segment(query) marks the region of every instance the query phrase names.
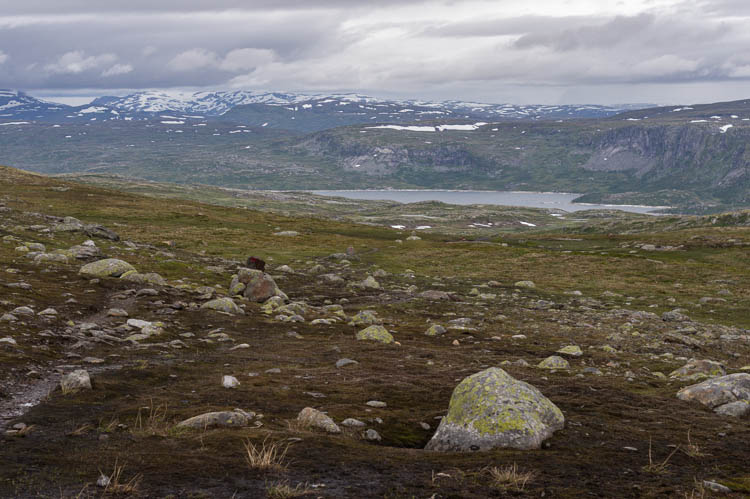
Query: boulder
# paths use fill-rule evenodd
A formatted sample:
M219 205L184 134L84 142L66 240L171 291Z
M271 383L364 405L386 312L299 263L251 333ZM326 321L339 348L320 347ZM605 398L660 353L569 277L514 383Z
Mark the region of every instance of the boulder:
M515 379L499 368L490 368L465 378L455 389L450 400L448 415L443 418L435 434L426 446L426 450L453 452L464 452L497 448L536 449L556 431L564 427L564 417L561 411L537 389L529 384Z
M726 373L724 366L718 362L710 360L704 360L692 359L687 364L669 374L670 378L674 378L697 381L705 378L721 376L725 375Z
M437 324L432 324L434 325L430 326L424 334L428 336L439 336L445 333L446 333L446 329L444 326Z
M235 409L234 411L224 411L210 412L195 416L181 422L176 425L177 428L186 428L199 430L218 427L240 427L247 426L254 414Z
M122 260L110 258L96 261L85 265L80 269L79 274L86 277L96 278L109 277L119 277L126 273L126 272L135 271L134 267L128 263Z
M354 315L349 323L349 325L359 326L366 325L380 324L382 322L376 315L374 311L367 310L363 310Z
M394 340L393 336L383 326L377 325L372 325L365 329L358 332L356 335L356 340L366 340L375 341L386 344L392 343Z
M336 434L341 433L340 427L328 416L320 411L310 407L305 407L298 415L297 420L305 427L320 429L330 433Z
M158 273L140 273L136 271L130 271L122 274L120 278L127 281L136 283L141 284L145 284L162 286L166 286L167 284L166 280Z
M689 401L697 401L721 414L732 415L747 413L747 409L736 402L750 402L750 373L737 373L714 378L682 388L677 394L678 399Z
M537 367L545 369L569 369L570 367L568 361L561 357L557 356L551 356L538 363Z
M535 284L533 281L527 280L521 280L523 281L519 281L515 282L514 286L516 287L527 288L535 288Z
M241 268L236 276L232 281L230 285L230 289L234 289L237 283L241 283L245 285L243 293L244 296L254 302L263 302L275 295L287 300L287 296L280 290L271 276L262 271L253 269Z
M218 298L205 303L200 307L203 309L214 310L231 314L240 314L242 311L231 298L225 298Z
M562 355L573 357L579 357L583 355L583 353L580 347L576 345L570 345L563 347L556 352Z
M62 377L60 384L63 393L66 394L86 389L91 390L92 388L89 374L86 370L80 369L81 370L76 370Z

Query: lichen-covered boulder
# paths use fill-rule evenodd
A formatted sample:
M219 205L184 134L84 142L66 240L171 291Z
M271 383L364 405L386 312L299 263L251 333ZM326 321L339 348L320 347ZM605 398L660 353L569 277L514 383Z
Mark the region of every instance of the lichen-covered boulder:
M536 287L534 282L529 280L521 280L523 281L519 281L515 282L514 286L518 287L527 288L534 288Z
M186 428L200 430L218 427L240 427L247 426L254 414L235 409L234 411L223 411L211 412L192 417L177 424L176 428Z
M568 345L563 347L556 352L562 355L573 357L579 357L583 355L582 349L576 345Z
M356 340L366 340L375 341L386 344L392 343L395 340L385 327L378 325L372 325L365 329L358 332L356 335Z
M330 433L338 434L342 431L339 426L328 416L320 411L310 407L305 407L299 414L297 418L301 425L305 427L320 429Z
M259 302L263 302L275 295L287 300L287 296L280 290L271 276L260 270L244 268L241 268L230 284L230 289L238 289L237 284L241 283L245 285L243 295L252 301Z
M370 310L363 310L354 315L349 323L351 325L357 326L379 324L383 322L377 317L375 312Z
M512 377L500 368L490 368L465 378L455 389L450 400L448 415L443 418L435 434L426 446L426 450L453 452L485 450L497 448L536 449L556 431L563 428L565 420L561 411L535 387Z
M223 297L225 298L218 298L207 302L202 305L201 308L202 309L214 310L231 314L240 314L241 310L234 301L230 298Z
M550 356L541 361L537 366L537 367L545 369L569 369L570 367L568 361L563 358L559 356Z
M96 261L85 265L80 269L79 274L83 276L95 278L110 277L119 277L127 272L133 271L137 270L132 265L122 260L110 258Z
M152 273L140 273L136 271L130 271L122 274L120 278L127 281L136 283L141 284L146 284L164 286L168 285L166 281L160 274L151 272Z
M682 367L674 371L668 375L672 378L675 378L689 380L700 380L706 378L721 376L725 375L726 373L724 366L718 362L710 360L704 360L692 359Z
M678 399L689 401L696 401L707 406L720 414L739 416L746 414L746 408L736 402L750 402L750 373L737 373L720 377L709 379L700 383L682 388L677 394Z
M430 326L424 334L428 336L439 336L445 333L446 333L446 329L444 326L437 324L432 324L434 325Z

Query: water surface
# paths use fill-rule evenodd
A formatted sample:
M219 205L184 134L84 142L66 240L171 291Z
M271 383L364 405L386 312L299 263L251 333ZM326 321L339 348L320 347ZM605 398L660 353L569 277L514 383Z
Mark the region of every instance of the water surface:
M485 204L555 209L571 212L593 209L617 209L637 213L648 213L660 207L646 206L575 203L571 202L582 194L571 193L499 191L421 190L319 190L310 192L318 195L343 197L351 199L372 200L384 200L408 203L433 200L455 205Z

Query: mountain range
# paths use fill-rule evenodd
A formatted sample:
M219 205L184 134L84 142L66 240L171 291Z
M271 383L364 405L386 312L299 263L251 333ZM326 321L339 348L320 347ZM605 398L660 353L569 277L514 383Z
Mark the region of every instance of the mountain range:
M0 163L46 174L89 173L113 174L146 180L250 189L463 189L577 192L581 201L666 206L677 212L710 213L750 206L750 100L693 105L640 108L625 105L620 109L602 106L520 106L455 102L390 101L353 94L317 95L282 93L229 92L173 93L140 92L124 97L102 97L84 106L65 106L38 100L21 92L1 91L0 96Z
M451 121L474 120L527 120L599 118L642 107L638 105L609 106L591 105L528 105L494 104L456 101L431 102L427 101L379 99L357 94L333 94L317 95L296 93L236 91L199 92L195 93L143 91L120 97L106 96L97 98L87 105L71 106L47 102L14 90L0 90L0 121L29 120L63 124L82 121L109 120L158 119L166 112L171 119L210 118L302 132L311 132L339 126L376 122L405 123L442 119Z

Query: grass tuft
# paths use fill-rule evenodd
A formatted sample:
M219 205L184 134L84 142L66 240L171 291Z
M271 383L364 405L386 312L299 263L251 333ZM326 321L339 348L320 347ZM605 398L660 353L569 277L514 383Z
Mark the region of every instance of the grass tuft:
M308 484L299 483L293 487L286 481L280 482L273 483L267 486L266 494L269 499L286 499L304 496L313 492L312 488L310 488Z
M289 443L285 446L279 442L268 442L268 437L259 445L254 444L249 440L245 441L244 445L246 462L250 468L262 470L285 470L289 463L284 463L285 458L289 447Z
M496 488L509 491L522 492L527 484L535 479L536 473L533 471L519 471L516 462L511 465L503 467L492 467L485 469L490 477L492 485Z

